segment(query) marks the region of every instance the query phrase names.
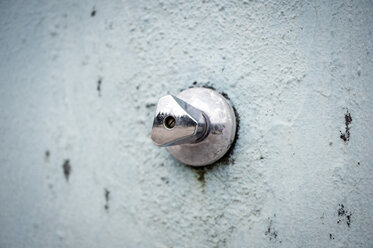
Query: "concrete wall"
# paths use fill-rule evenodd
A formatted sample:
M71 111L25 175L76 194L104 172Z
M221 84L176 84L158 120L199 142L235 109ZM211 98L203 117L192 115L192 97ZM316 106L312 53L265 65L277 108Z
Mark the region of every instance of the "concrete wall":
M373 1L155 1L49 1L4 1L0 5L0 247L271 247L373 247L373 58ZM168 93L176 94L181 90L194 85L199 86L212 86L229 96L239 115L238 139L232 152L221 162L201 170L193 169L178 163L166 151L153 145L150 136L153 115L158 98Z

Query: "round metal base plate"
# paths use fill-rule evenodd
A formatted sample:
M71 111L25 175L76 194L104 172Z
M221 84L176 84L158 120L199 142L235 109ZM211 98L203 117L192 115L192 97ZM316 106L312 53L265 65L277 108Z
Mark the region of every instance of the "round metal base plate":
M176 159L187 165L196 166L202 166L211 164L220 159L229 149L235 138L236 128L236 123L234 111L230 104L226 99L226 98L216 91L208 88L191 88L178 93L177 97L205 113L209 119L210 125L210 129L209 133L205 139L198 143L192 144L185 144L166 147L167 149L172 155Z

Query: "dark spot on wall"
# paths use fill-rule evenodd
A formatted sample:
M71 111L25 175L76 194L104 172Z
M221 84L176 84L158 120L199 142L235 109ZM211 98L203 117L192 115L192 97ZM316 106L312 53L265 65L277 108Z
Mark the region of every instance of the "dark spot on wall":
M65 159L67 160L64 160L63 166L61 167L63 167L63 171L66 181L70 180L69 179L69 177L71 173L71 167L69 159Z
M97 88L98 94L101 98L101 88L102 80L100 77L97 82Z
M260 156L260 160L264 159L264 157L262 156Z
M169 184L169 179L166 177L162 177L160 178L164 183Z
M202 191L204 192L204 187L206 186L206 182L205 175L207 171L207 168L206 167L209 167L207 166L205 167L195 167L191 167L192 170L195 174L198 181L200 182L201 186L203 189Z
M360 165L360 162L359 162L356 164Z
M335 239L333 234L330 233L329 236L330 239L333 240Z
M277 239L278 235L278 232L274 229L273 225L273 221L272 218L269 217L268 220L269 220L269 224L266 231L265 230L265 235L269 237L269 240L272 240ZM275 215L274 216L275 218Z
M105 188L104 191L105 200L106 202L104 206L105 210L108 211L109 207L110 192L109 190Z
M341 133L340 137L346 144L349 141L350 137L350 130L349 126L352 121L351 115L347 109L347 113L345 115L345 131L344 133L340 132Z
M195 81L194 80L193 85L197 85L197 81Z
M341 132L340 138L345 142L347 142L348 138L347 139L346 135Z
M201 182L202 185L205 185L206 184L205 175L206 171L204 170L197 170L198 178L196 179L200 182Z
M349 228L351 224L351 214L347 214L349 215L346 215L346 219L347 219L346 223Z
M329 142L329 146L332 146L334 144L331 142Z
M46 150L44 156L46 162L49 161L50 155L50 151L48 150Z
M348 126L352 121L352 120L351 116L349 112L348 111L345 115L345 125Z
M91 17L94 17L96 15L96 11L94 7L93 10L91 12Z
M361 71L359 70L358 69L357 74L360 78L361 74Z
M155 106L157 104L151 103L149 103L144 106L147 108L151 108Z
M59 34L57 32L53 31L51 32L50 33L51 38L52 37L55 37Z
M342 139L344 139L342 140L346 143L349 139L349 136L347 132L347 135L341 132L341 136L338 136Z
M340 209L339 207L338 210L338 216L344 216L345 215L345 211L344 206L343 204L339 204Z
M339 204L339 208L338 208L337 212L339 219L337 221L338 224L344 221L345 221L348 227L350 228L351 224L351 219L352 213L350 211L346 210L343 204Z

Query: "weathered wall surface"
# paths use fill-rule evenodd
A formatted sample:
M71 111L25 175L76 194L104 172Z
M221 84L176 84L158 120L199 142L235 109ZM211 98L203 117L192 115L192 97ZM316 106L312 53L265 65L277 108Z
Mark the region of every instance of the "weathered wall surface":
M151 1L0 1L0 247L373 247L373 58L373 3L369 1L219 1ZM159 97L193 86L193 81L198 86L212 86L229 96L240 117L238 138L231 155L215 165L202 170L189 168L172 159L165 149L161 149L152 144L150 134L155 105Z

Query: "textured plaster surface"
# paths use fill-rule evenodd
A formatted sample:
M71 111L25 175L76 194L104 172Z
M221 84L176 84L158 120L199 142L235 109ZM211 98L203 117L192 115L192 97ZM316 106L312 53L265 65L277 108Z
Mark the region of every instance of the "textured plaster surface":
M373 1L121 1L0 1L0 247L309 247L373 247L373 41ZM219 163L202 170L193 169L178 163L166 151L153 145L150 139L152 120L158 98L168 93L176 94L189 86L211 86L228 95L240 118L238 138L232 153Z

